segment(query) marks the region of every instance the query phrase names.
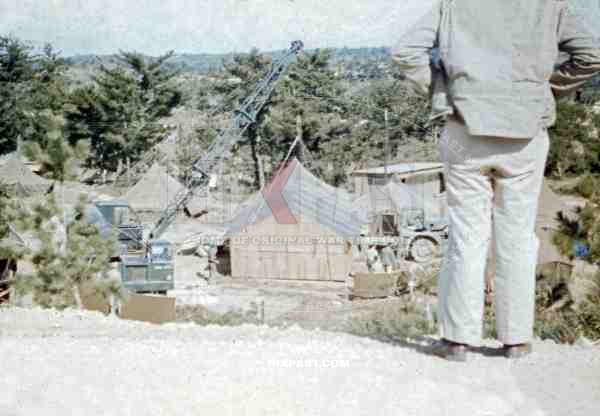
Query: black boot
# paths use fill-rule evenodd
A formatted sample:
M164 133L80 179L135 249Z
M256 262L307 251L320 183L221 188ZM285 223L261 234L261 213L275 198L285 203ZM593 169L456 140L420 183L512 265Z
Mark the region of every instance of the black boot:
M469 346L466 344L458 343L442 338L433 345L431 352L435 355L446 359L452 361L457 361L462 362L466 361L466 354Z
M529 354L533 351L530 343L524 343L520 344L509 345L505 344L503 348L503 355L507 358L520 358Z

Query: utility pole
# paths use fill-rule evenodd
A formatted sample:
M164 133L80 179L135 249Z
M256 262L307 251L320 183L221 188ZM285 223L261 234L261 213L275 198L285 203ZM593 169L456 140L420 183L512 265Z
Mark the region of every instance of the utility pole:
M384 155L384 176L386 180L386 184L388 181L388 166L389 162L388 157L389 159L389 142L388 119L388 112L387 107L384 112L384 128L385 132Z
M264 167L262 159L262 157L259 152L258 149L260 146L261 136L257 133L256 142L257 149L256 154L256 159L258 170L259 182L259 186L261 190L264 189L265 185L265 178Z
M304 164L305 160L304 149L304 144L302 138L302 117L301 115L297 115L296 120L296 124L297 140L296 138L298 149L296 153L297 157L297 158L301 164Z

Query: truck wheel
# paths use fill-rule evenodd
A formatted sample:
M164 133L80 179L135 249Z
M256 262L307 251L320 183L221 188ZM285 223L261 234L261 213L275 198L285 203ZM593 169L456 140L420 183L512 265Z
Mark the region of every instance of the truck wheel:
M410 248L410 255L413 260L418 263L424 263L430 261L439 255L439 245L433 240L429 238L425 237L417 237L412 241Z

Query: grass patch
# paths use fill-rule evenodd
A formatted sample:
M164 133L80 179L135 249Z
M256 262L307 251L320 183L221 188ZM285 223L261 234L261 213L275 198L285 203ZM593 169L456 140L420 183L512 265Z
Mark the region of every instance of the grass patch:
M427 319L427 311L424 305L395 298L389 300L382 301L369 306L368 310L363 312L360 316L351 316L345 323L344 331L355 335L384 340L413 339L436 332L436 326L432 315L431 319Z
M193 322L199 325L239 326L245 324L253 324L257 325L262 323L260 317L258 305L251 301L251 309L246 311L238 310L230 310L224 313L220 313L212 311L201 305L190 305L182 306L177 308L176 317L177 322Z

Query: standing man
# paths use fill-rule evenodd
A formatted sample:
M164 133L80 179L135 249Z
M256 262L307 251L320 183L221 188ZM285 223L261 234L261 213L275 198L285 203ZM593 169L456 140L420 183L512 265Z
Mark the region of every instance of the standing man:
M450 229L449 245L439 283L439 313L442 338L434 350L436 354L452 360L465 361L468 346L477 346L481 343L484 300L484 273L490 239L493 234L496 263L495 284L495 308L497 333L506 357L518 357L530 352L533 333L535 298L535 276L538 242L534 231L538 201L549 144L547 128L555 122L555 96L571 92L600 71L600 48L598 43L571 11L565 0L436 0L424 17L406 33L392 52L393 60L410 80L423 90L432 92L432 118L447 117L446 129L439 142L439 151L444 162ZM430 65L431 50L439 49L439 66ZM561 65L555 66L560 51L569 56Z

